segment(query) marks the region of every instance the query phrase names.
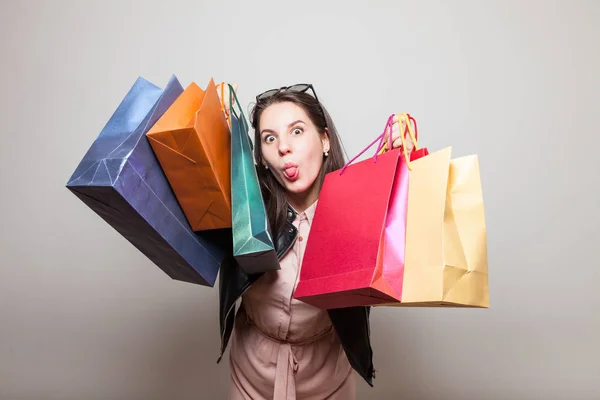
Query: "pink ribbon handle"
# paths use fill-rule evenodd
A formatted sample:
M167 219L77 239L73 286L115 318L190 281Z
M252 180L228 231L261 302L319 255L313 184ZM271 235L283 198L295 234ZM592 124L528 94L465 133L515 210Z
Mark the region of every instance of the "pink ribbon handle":
M375 163L381 149L383 148L384 144L384 139L388 129L389 127L388 148L391 149L393 144L392 142L393 120L395 114L393 114L388 118L386 126L383 133L381 137L381 139L374 157L374 161Z
M375 144L379 141L378 149L377 154L383 145L385 136L389 126L390 129L389 142L390 149L392 144L391 141L391 126L392 128L394 113L388 119L385 126L383 133L381 134L372 142L364 149L348 162L340 171L340 175L342 175L346 168ZM376 154L373 158L373 162L376 163L378 155Z

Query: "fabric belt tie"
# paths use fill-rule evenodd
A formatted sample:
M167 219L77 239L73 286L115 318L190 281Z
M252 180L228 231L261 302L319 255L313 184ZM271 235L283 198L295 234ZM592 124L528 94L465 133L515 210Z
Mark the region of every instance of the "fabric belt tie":
M246 315L247 322L262 335L273 342L280 344L278 354L276 368L273 400L296 400L296 391L294 374L298 369L298 363L291 346L300 346L309 344L319 340L325 337L333 332L333 326L307 339L294 341L282 340L262 330Z

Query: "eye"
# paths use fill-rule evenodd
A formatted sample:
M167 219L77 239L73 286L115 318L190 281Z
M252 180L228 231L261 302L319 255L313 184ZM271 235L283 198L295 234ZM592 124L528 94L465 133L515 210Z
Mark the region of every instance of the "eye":
M292 134L297 135L301 134L302 132L303 134L303 129L301 128L294 128L292 132Z
M276 138L272 135L268 135L266 136L265 136L263 140L264 140L265 143L272 143L275 139Z

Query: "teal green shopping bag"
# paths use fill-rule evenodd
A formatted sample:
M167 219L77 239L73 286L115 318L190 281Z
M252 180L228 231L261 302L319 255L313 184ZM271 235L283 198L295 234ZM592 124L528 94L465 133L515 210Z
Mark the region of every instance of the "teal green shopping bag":
M230 99L231 155L231 191L232 225L234 256L242 269L248 274L252 274L274 270L278 270L280 266L269 225L263 197L261 191L252 152L252 146L248 133L248 126L240 105L233 88L229 85ZM234 98L239 110L234 110Z

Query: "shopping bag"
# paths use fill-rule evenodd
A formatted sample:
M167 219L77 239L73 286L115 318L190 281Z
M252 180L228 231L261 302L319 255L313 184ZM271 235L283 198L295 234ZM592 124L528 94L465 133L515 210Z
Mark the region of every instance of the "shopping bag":
M68 181L66 187L130 242L169 276L173 279L213 287L220 264L231 245L226 230L209 235L193 233L145 136L148 130L184 90L174 75L163 90L142 78L138 78L89 149ZM97 251L107 251L99 242Z
M221 229L231 227L230 142L230 134L225 117L220 108L220 101L212 78L204 92L196 83L191 83L173 104L146 134L166 176L169 181L190 225L194 231Z
M248 133L248 126L233 87L229 86L229 115L228 120L231 127L231 196L232 218L233 253L241 269L248 274L252 274L280 269L279 262L271 234L263 197L261 191L254 161L251 142Z
M410 163L411 170L409 182L404 273L400 302L378 305L393 306L426 306L431 307L446 306L488 308L489 306L487 244L483 197L478 156L472 155L451 159L451 146Z
M401 295L404 245L406 222L408 179L408 163L410 157L405 147L379 154L380 144L375 156L355 164L350 164L373 145L384 138L393 121L393 114L387 121L384 132L342 169L326 175L320 194L304 256L299 281L293 297L306 303L325 309L370 305L397 301ZM426 150L414 154L426 155Z

